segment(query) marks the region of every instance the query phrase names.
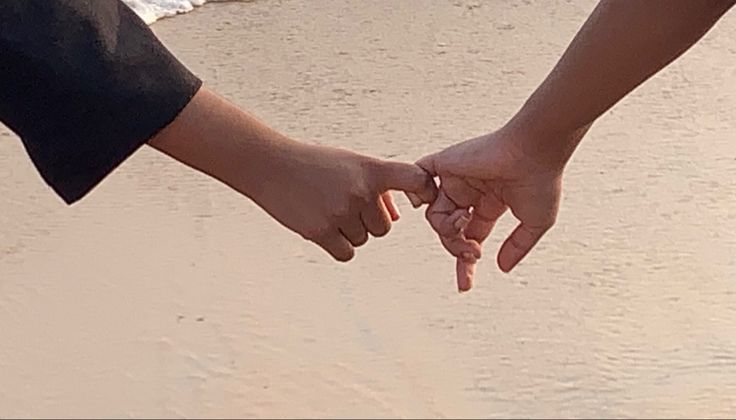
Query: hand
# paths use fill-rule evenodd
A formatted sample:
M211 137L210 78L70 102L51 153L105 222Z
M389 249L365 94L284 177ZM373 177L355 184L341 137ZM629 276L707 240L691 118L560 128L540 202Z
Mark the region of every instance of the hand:
M385 161L364 156L344 150L299 143L279 133L208 89L202 88L174 121L148 141L151 146L172 157L219 180L253 200L283 225L319 245L339 261L349 261L354 255L354 248L366 243L369 233L375 236L383 236L390 230L392 220L397 220L399 216L388 191L396 189L414 193L420 202L429 203L436 198L436 187L431 177L419 167L413 164Z
M461 143L421 159L416 163L433 176L439 176L441 183L437 200L428 207L426 215L431 226L439 235L443 245L456 259L457 284L460 291L466 291L471 288L477 260L481 254L481 244L489 235L500 216L509 208L520 223L504 242L497 256L498 267L504 272L508 272L515 267L555 223L560 200L562 173L565 162L558 159L547 159L544 153L536 155L524 148L525 141L511 130L502 130ZM574 135L582 137L587 128Z
M354 248L366 243L369 233L376 237L384 236L391 229L391 221L398 220L399 214L388 191L393 189L411 192L419 196L424 203L431 203L436 198L436 187L431 177L417 165L376 159L339 149L290 142L289 146L281 153L271 156L269 166L273 169L258 182L258 189L249 195L263 208L283 225L323 248L339 261L349 261L354 255Z

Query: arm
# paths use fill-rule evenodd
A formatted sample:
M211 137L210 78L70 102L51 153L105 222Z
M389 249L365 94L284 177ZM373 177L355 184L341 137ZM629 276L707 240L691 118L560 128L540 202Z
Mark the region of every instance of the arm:
M0 90L0 120L19 135L33 162L45 181L69 204L79 200L152 136L173 120L200 88L202 82L171 54L132 10L117 0L5 0L0 3L0 78L3 84Z
M678 57L702 37L736 1L732 0L602 0L578 33L553 70L512 119L498 131L452 146L438 153L421 158L418 164L441 179L441 193L428 210L427 218L449 252L455 256L459 290L467 290L471 287L476 261L480 254L480 244L488 237L497 219L509 208L520 223L501 245L497 259L501 271L508 272L518 264L555 223L559 205L563 168L595 119L644 81ZM464 219L457 209L472 209L469 220Z
M509 124L509 128L527 132L522 138L530 140L521 143L526 152L559 162L568 160L579 139L570 134L585 128L635 88L677 58L698 41L736 1L732 0L711 0L703 1L681 0L602 0L582 27L550 74L536 90Z
M336 259L346 261L353 257L354 248L366 242L369 235L384 236L398 215L387 190L403 189L415 192L427 203L434 199L435 186L425 172L415 165L377 160L342 150L306 145L285 137L201 86L201 82L162 45L140 18L119 0L5 0L0 2L0 79L4 84L0 92L0 119L19 135L42 176L67 203L78 201L131 154L145 143L223 182L252 199L284 225L326 249Z
M435 187L430 177L417 165L380 160L339 149L318 146L297 142L277 132L204 87L173 122L150 140L151 146L189 166L208 174L253 200L283 225L320 246L341 262L353 258L355 247L363 245L368 239L368 234L383 236L389 231L392 219L397 221L398 215L387 190L395 189L415 192L425 202L431 202L435 196Z

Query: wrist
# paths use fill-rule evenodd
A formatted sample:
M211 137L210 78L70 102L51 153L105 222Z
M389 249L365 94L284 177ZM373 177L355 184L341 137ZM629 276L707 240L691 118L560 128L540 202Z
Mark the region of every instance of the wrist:
M300 143L290 139L273 131L269 131L249 138L240 138L234 141L234 145L223 148L223 160L229 163L220 168L217 178L245 196L260 204L268 194L272 194L293 169L293 164L299 154Z
M550 170L562 170L569 160L582 139L592 124L575 129L558 129L550 124L546 124L541 120L521 111L500 130L504 132L503 138L512 139L515 149L526 159L530 159L537 165Z

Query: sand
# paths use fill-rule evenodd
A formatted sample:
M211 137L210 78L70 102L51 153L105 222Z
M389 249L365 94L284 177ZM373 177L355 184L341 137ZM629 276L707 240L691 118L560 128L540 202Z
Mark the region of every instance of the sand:
M634 93L600 120L569 164L559 224L513 274L501 275L490 256L481 264L473 293L455 293L453 264L421 217L397 196L404 216L388 237L368 243L348 265L333 263L322 251L279 226L253 204L223 186L144 147L82 202L68 209L42 182L17 139L4 128L0 137L0 332L0 417L285 417L500 417L642 417L733 416L736 412L736 101L736 27L731 15L681 60ZM212 88L295 138L408 161L454 142L492 130L510 116L546 74L595 3L585 0L544 2L414 1L263 1L206 5L190 14L158 22L152 27L162 40ZM485 255L493 255L514 221L505 218L487 245Z

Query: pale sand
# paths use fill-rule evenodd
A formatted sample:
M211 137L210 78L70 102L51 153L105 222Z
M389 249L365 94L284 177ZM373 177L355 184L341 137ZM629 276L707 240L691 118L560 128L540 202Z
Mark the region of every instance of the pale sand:
M43 184L15 137L5 133L0 139L0 336L0 416L296 416L429 417L448 416L733 416L736 412L736 117L736 16L730 16L682 60L633 94L598 123L569 166L560 223L513 275L498 273L492 255L513 221L505 218L490 242L473 293L459 296L454 290L453 265L417 212L400 196L404 216L389 237L369 243L349 265L337 264L228 189L148 149L141 150L83 202L69 209ZM590 1L526 2L294 0L212 5L153 26L168 46L216 90L292 136L409 161L450 143L491 130L503 122L545 75L594 4Z

